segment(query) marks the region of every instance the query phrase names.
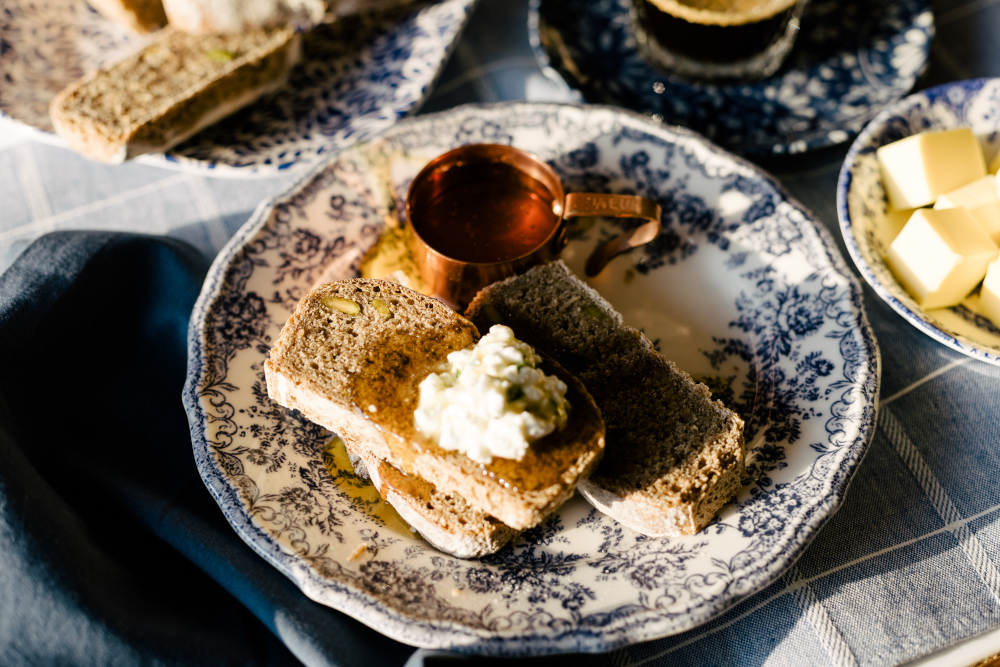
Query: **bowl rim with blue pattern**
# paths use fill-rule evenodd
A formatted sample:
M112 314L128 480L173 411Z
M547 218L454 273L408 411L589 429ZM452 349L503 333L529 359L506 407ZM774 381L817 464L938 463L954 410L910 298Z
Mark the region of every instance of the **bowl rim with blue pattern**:
M887 202L881 183L872 184L875 150L882 146L924 130L942 130L970 126L984 145L988 158L997 151L1000 140L1000 78L981 78L946 83L910 95L881 112L858 136L847 153L839 174L836 197L836 204L841 234L850 255L858 270L877 295L912 325L932 338L952 349L979 360L1000 365L1000 329L964 304L950 309L936 309L932 314L918 306L890 271L881 256L887 248L873 240L872 229L885 221ZM865 188L872 188L867 199L862 203Z
M794 562L840 505L873 435L880 371L878 347L864 313L860 287L825 229L768 174L687 130L652 124L638 115L611 107L509 103L465 106L404 122L318 166L281 195L263 203L214 260L190 319L187 377L183 394L198 472L232 526L251 548L286 575L310 598L343 611L393 638L413 645L487 655L521 656L561 652L598 652L679 633L711 620L772 583ZM269 402L262 387L262 360L297 301L316 280L352 275L416 172L434 156L465 143L510 143L546 158L574 190L596 187L656 194L666 206L664 242L638 255L621 255L605 271L602 291L619 309L626 298L665 295L718 328L722 338L695 335L689 351L705 368L740 369L739 388L765 386L747 399L749 465L753 479L711 525L695 536L650 539L631 532L576 497L521 539L490 558L462 562L375 524L324 468L329 434ZM587 250L624 221L606 218L574 235L562 257L579 276ZM678 290L670 277L695 276L702 289ZM731 213L720 213L723 194Z

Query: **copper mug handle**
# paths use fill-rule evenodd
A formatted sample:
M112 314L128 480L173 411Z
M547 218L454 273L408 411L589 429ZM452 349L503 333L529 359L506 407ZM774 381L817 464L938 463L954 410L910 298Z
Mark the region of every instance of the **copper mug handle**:
M598 275L614 257L618 255L650 242L659 236L661 229L661 206L647 198L631 195L622 195L591 193L567 193L565 197L563 220L574 217L616 217L646 219L646 223L630 231L621 234L597 247L590 255L585 265L585 273L589 278Z
M473 144L460 147L437 157L425 166L410 185L406 203L406 227L410 246L422 277L437 297L459 308L464 307L482 287L525 270L538 263L557 257L568 243L568 218L585 216L641 218L648 222L600 245L590 255L585 266L587 276L595 276L617 255L649 242L659 236L661 207L651 200L639 196L590 193L565 193L557 174L549 165L531 153L505 145ZM460 260L444 254L423 239L416 227L415 218L448 188L449 178L463 181L462 170L474 165L504 165L540 183L551 196L552 214L558 218L547 238L526 254L506 260L485 263Z

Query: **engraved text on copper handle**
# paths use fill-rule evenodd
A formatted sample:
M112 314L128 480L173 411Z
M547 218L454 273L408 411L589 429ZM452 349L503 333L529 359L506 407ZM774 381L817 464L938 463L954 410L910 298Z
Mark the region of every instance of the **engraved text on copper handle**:
M610 217L628 217L644 219L648 222L617 236L595 248L586 262L585 273L589 276L596 276L615 256L650 242L660 234L661 207L654 201L639 196L589 193L568 193L565 198L565 207L564 218L587 216Z
M658 204L646 198L636 196L592 193L567 193L565 200L565 210L564 217L598 216L617 217L633 217L651 220L659 220L660 208Z

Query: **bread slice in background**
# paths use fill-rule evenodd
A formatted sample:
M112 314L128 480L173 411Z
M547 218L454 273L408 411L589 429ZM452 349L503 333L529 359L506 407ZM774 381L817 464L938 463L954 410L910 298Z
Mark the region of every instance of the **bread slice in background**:
M356 279L322 285L301 299L271 350L265 369L269 397L287 407L300 410L307 418L341 435L364 460L384 461L409 474L416 474L445 493L457 493L472 507L519 531L535 526L572 495L579 481L591 473L604 450L604 424L596 407L581 383L552 361L544 358L540 370L557 375L569 387L566 396L572 408L567 426L533 443L520 462L496 457L488 464L478 464L462 453L444 450L415 430L412 411L418 406L418 384L445 361L448 353L471 346L480 336L473 324L438 301L388 281ZM347 314L330 305L341 298L357 306L357 314Z
M273 28L287 25L297 28L309 28L323 20L327 8L325 0L161 0L171 27L193 34L236 33L263 28Z
M87 0L89 4L110 21L123 25L135 32L143 34L154 32L167 24L167 17L161 0Z
M57 133L66 139L72 149L96 161L113 164L150 152L165 151L285 83L289 72L299 58L299 35L289 28L251 31L242 34L194 36L167 27L146 48L105 69L93 71L60 92L50 104L50 115Z
M581 380L599 406L606 422L607 444L603 461L590 478L580 483L579 490L595 507L648 537L692 534L702 529L739 490L746 454L740 416L711 399L709 390L655 351L646 336L622 323L621 315L599 294L576 277L561 260L532 268L526 273L486 287L475 298L465 313L479 328L501 323L511 327L521 339L552 356Z
M417 475L407 475L387 462L373 459L366 460L348 449L355 471L361 476L370 479L384 500L390 504L404 520L428 542L441 551L460 558L477 558L495 553L517 535L516 531L498 520L474 509L459 494L443 492Z

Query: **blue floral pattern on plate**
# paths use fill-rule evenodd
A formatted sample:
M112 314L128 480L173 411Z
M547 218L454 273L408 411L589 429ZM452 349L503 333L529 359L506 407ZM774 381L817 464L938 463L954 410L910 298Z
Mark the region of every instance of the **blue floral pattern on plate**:
M873 433L879 377L878 350L862 310L860 290L824 229L766 174L685 130L660 128L617 108L521 104L466 107L403 122L369 142L353 146L259 209L216 259L191 318L188 371L184 394L198 468L225 515L243 539L314 599L342 610L402 642L495 655L521 655L560 651L601 651L686 630L710 619L776 579L795 559L838 506ZM694 536L658 539L642 537L593 509L578 496L499 553L477 561L462 561L440 553L407 532L396 531L343 486L350 469L324 467L324 448L331 435L268 400L261 368L269 347L297 302L316 281L351 277L385 225L394 223L406 185L428 160L456 146L471 142L501 142L531 149L556 168L569 191L630 192L652 197L662 205L664 232L657 242L616 259L590 282L663 351L741 413L746 421L748 476L740 493L705 530ZM578 275L591 248L629 222L586 218L575 224L563 258Z
M1000 79L977 79L946 84L911 95L882 112L857 138L848 153L840 173L837 192L837 208L841 231L849 252L862 275L880 297L918 329L951 348L975 358L1000 365L1000 328L976 312L979 297L972 295L957 307L926 310L917 305L891 272L884 259L890 243L906 221L889 214L887 199L879 172L875 151L881 146L920 132L970 127L982 144L988 164L1000 149Z
M284 87L205 130L167 153L141 156L139 161L212 175L234 177L273 176L282 170L306 166L394 124L421 103L440 73L476 0L440 0L412 4L343 19L315 29L303 36L303 60ZM48 114L48 104L59 91L90 70L107 65L140 48L148 41L105 19L82 0L17 0L5 3L0 28L0 113L41 131L40 138L57 143Z
M783 69L768 79L737 85L699 85L660 73L639 55L631 29L631 0L598 0L582 3L571 0L532 0L529 30L537 58L550 75L563 80L589 102L619 105L669 123L692 128L728 149L747 154L795 153L841 143L855 135L882 109L908 93L927 64L934 31L933 16L926 0L813 0L806 6L797 43Z

